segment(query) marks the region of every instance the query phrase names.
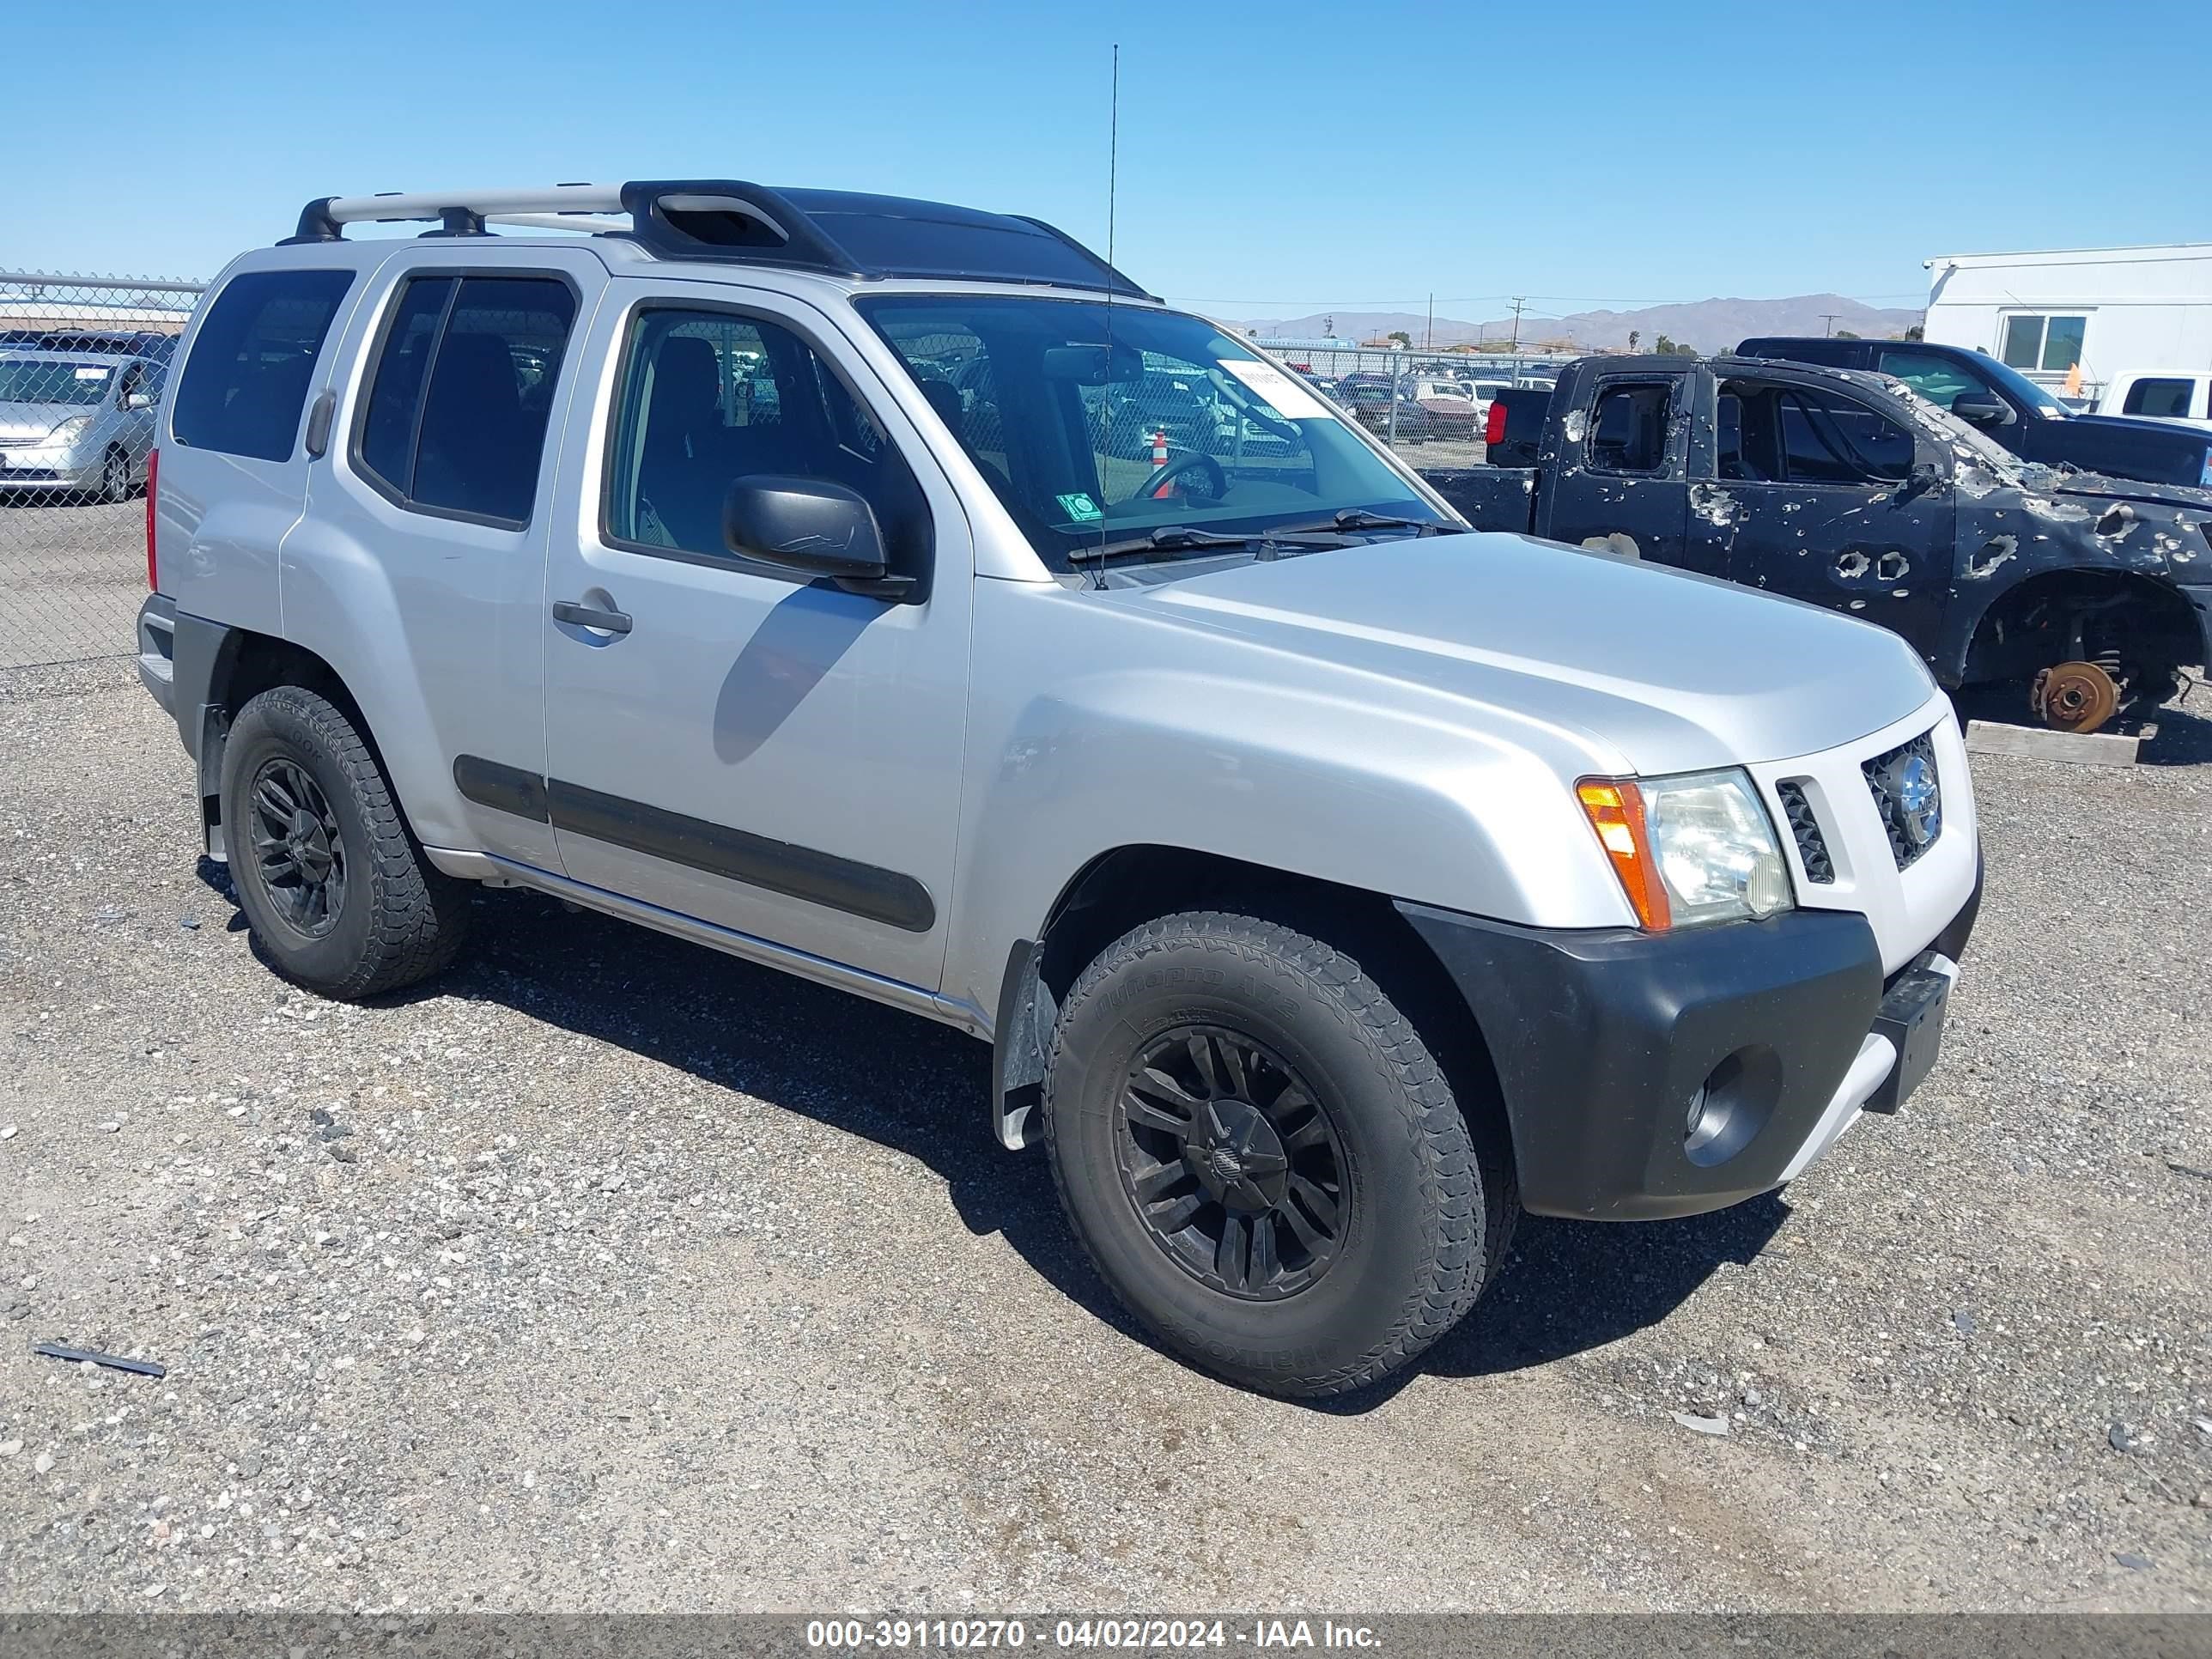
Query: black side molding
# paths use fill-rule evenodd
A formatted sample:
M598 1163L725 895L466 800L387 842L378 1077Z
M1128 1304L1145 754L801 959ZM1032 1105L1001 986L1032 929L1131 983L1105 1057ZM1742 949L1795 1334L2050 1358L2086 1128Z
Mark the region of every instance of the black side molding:
M465 754L457 758L453 773L462 795L480 805L656 858L915 933L927 933L935 924L934 904L926 887L909 875L708 822Z
M482 805L540 823L550 822L545 780L530 772L465 753L456 758L453 769L455 784L465 798Z

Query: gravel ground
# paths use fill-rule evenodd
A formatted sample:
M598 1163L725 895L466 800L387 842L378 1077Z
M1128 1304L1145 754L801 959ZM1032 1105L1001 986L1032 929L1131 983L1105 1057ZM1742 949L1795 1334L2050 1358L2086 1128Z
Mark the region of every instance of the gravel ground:
M1499 1291L1399 1387L1326 1411L1241 1395L1163 1358L1114 1313L1066 1243L1041 1159L999 1152L984 1131L985 1050L951 1032L528 896L487 896L478 949L441 983L372 1007L333 1006L288 990L258 963L228 901L198 870L185 757L149 700L112 664L0 675L0 1603L10 1607L1040 1608L2201 1608L2212 1589L2212 1020L2206 1019L2212 763L2097 769L1980 761L1990 896L1938 1071L1899 1119L1865 1123L1790 1193L1697 1222L1626 1227L1530 1222ZM41 1340L160 1358L160 1382L31 1356ZM2212 724L2172 714L2150 752L2171 762L2212 759Z

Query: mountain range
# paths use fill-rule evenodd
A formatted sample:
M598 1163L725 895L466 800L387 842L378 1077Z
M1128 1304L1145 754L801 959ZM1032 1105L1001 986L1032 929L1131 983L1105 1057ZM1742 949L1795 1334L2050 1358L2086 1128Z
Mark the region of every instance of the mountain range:
M1923 319L1918 309L1879 308L1829 293L1773 299L1721 298L1628 310L1595 310L1554 317L1523 313L1518 335L1523 343L1570 339L1576 347L1626 349L1632 331L1640 348L1652 347L1662 334L1707 353L1724 350L1754 335L1817 335L1844 331L1868 337L1893 337ZM1479 322L1438 316L1432 321L1421 313L1343 309L1288 319L1259 319L1242 325L1256 338L1316 339L1328 337L1330 322L1335 337L1364 341L1404 331L1417 347L1431 342L1438 346L1512 337L1514 325L1510 318Z

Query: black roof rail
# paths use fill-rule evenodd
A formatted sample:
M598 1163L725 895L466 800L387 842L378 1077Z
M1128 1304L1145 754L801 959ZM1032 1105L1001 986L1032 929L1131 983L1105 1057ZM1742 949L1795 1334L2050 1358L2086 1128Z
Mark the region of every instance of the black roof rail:
M1044 221L921 200L817 189L779 189L735 179L635 180L617 186L568 184L547 187L317 198L305 205L289 245L339 241L348 222L431 221L434 236L483 235L494 222L575 229L629 239L659 258L778 266L854 278L910 277L1018 283L1107 290L1137 298L1154 298L1080 242Z

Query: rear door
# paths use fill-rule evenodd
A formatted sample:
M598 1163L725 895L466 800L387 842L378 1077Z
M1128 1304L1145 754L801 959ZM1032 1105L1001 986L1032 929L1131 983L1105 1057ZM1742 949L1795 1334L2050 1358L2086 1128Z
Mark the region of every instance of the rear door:
M1778 373L1774 377L1731 377L1718 386L1713 517L1730 580L1846 612L1899 631L1925 654L1932 653L1951 578L1954 507L1948 468L1894 413L1830 381ZM1940 482L1915 481L1914 467L1923 461Z
M1691 502L1687 483L1690 376L1645 374L1597 376L1588 404L1568 410L1561 419L1559 450L1537 519L1540 532L1552 539L1676 565L1700 568L1696 550L1685 544Z
M478 238L451 242L405 246L374 275L342 348L321 452L310 465L310 512L284 548L283 594L289 633L324 653L362 698L404 702L404 710L371 709L372 721L430 733L388 757L423 839L557 869L550 827L473 797L454 775L461 759L540 773L544 759L543 603L552 465L580 365L573 348L606 285L605 268L588 249L532 246L497 252Z

